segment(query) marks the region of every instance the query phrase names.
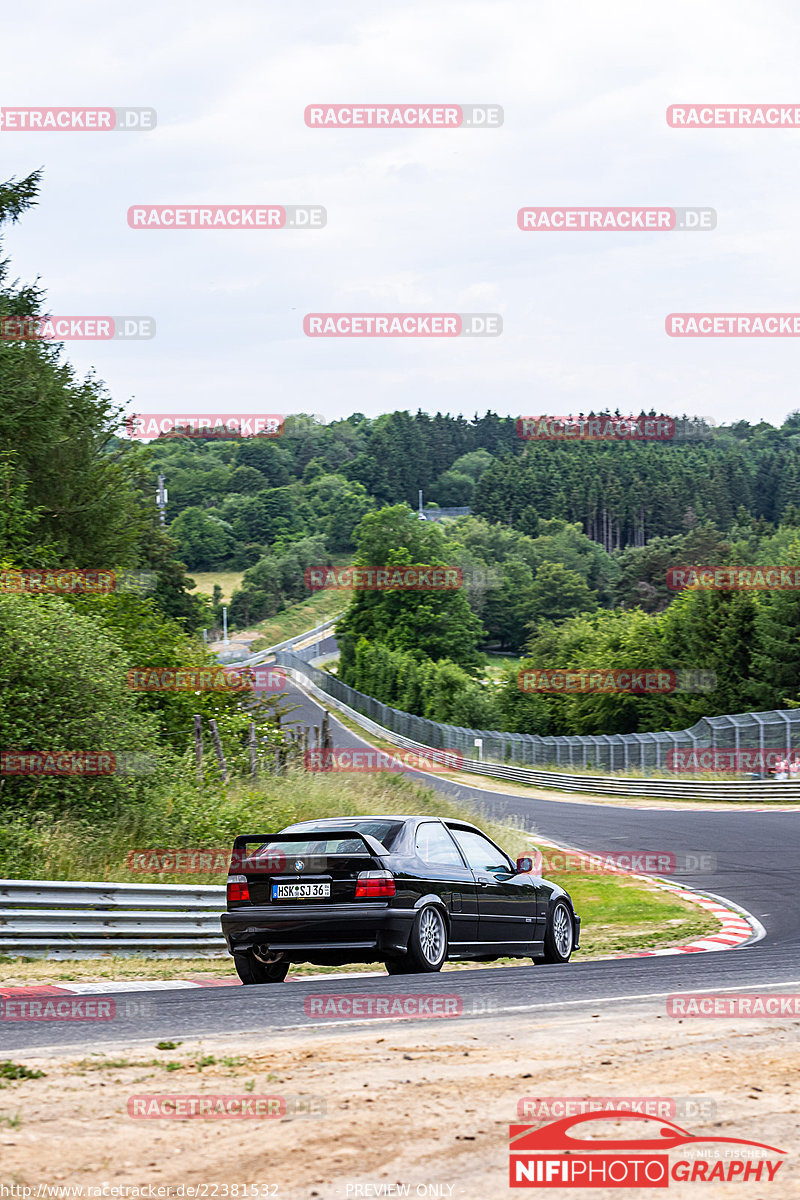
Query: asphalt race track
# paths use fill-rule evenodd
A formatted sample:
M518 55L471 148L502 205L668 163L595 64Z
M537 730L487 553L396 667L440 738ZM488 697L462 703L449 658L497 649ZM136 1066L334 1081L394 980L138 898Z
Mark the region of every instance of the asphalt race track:
M306 1028L311 1036L330 1025L305 1014L305 999L334 991L339 995L442 994L461 997L464 1015L509 1021L542 1010L590 1009L598 1012L607 1001L634 1003L682 991L792 990L800 986L800 812L684 810L649 810L512 796L425 775L419 779L498 818L514 815L548 839L593 851L647 850L670 851L679 856L711 854L717 859L713 871L675 874L676 880L736 902L759 920L767 932L761 940L727 951L580 963L579 952L569 965L483 968L390 980L387 975L288 982L282 985L114 992L116 1018L104 1025L102 1044L140 1039L193 1037L242 1032L253 1033ZM0 1024L0 1050L98 1046L97 1028L90 1034L84 1022L23 1022ZM290 699L299 706L289 720L319 726L323 710L293 686ZM331 717L331 728L337 747L365 744ZM347 1027L347 1020L337 1020L337 1028Z

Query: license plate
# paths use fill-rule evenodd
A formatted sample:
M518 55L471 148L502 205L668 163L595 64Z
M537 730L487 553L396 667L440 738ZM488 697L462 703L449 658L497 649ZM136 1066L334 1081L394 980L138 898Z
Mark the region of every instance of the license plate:
M285 884L272 884L272 899L302 899L330 897L330 883L289 883Z

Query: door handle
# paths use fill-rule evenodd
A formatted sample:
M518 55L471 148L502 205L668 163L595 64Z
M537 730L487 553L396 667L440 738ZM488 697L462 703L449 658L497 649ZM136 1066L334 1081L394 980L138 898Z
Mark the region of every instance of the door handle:
M492 886L494 880L481 879L477 882L479 882L480 886L484 887L488 887Z

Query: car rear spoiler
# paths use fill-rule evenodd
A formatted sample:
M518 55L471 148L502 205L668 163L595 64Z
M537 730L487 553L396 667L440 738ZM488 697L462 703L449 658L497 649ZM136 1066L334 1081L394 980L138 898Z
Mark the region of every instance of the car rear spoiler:
M248 857L247 846L255 843L262 845L277 841L312 841L316 838L323 840L333 837L357 838L361 839L370 855L384 856L389 853L386 847L374 837L363 832L344 827L321 830L311 830L263 835L238 835L234 841L231 867L238 863L238 870ZM333 858L339 855L326 852L324 857ZM348 857L346 852L342 857Z

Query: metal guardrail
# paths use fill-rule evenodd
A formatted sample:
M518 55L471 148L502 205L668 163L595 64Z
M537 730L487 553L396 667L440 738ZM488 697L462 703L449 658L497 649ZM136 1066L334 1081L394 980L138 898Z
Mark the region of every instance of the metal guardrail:
M236 668L257 665L277 652L285 650L290 650L298 643L314 637L333 627L338 619L337 616L311 629L272 646L264 649L247 658L236 661Z
M558 790L633 798L703 799L717 801L764 801L775 802L800 800L800 781L702 781L670 779L623 777L583 774L522 768L463 756L458 770ZM396 733L359 712L314 682L314 678L322 673L293 656L284 655L282 664L313 697L338 709L365 730L398 747L430 754L433 748L425 744Z
M146 957L216 957L227 953L220 929L220 915L225 907L225 886L128 884L64 881L0 880L0 954L41 958L91 958L112 955L142 955Z

